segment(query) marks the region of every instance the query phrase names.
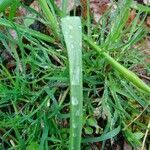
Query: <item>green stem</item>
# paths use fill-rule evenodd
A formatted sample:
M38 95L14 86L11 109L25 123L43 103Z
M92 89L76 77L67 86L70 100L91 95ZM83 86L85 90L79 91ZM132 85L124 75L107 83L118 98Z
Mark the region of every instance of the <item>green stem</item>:
M107 53L102 51L94 42L85 35L83 35L84 40L89 44L89 46L97 51L106 58L109 63L125 78L129 81L135 86L137 87L144 92L149 93L150 93L150 87L146 84L134 73L123 66L114 59Z
M68 0L63 0L62 4L62 8L63 16L65 17L67 14L67 12Z

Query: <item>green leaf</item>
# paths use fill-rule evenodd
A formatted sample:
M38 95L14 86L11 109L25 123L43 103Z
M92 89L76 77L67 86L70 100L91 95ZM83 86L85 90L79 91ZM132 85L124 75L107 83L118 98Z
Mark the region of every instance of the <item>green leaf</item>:
M57 21L57 20L52 13L52 12L49 7L46 0L39 0L39 3L42 9L44 14L45 14L46 17L49 22L50 26L54 33L57 38L59 37L59 27Z
M134 133L131 133L133 132L129 129L127 129L125 133L124 131L124 134L127 139L132 145L137 147L141 146L141 141L136 138L135 137Z
M120 130L121 129L119 125L118 127L111 131L107 133L103 134L99 137L94 137L86 138L82 140L82 143L87 143L88 142L92 143L95 142L104 141L108 139L110 139L117 135L120 131Z
M71 94L70 92L71 100L71 114L70 118L71 122L70 129L70 144L69 149L72 150L78 150L80 149L81 141L82 123L83 109L82 107L83 103L83 96L82 77L82 32L81 19L78 17L66 17L61 20L62 26L62 30L67 48L68 55L69 59L69 68L70 78Z
M52 42L53 44L54 40L52 37L51 37L47 35L43 34L39 32L25 27L16 23L12 23L12 22L6 19L0 18L0 25L4 26L8 28L17 28L18 30L19 31L23 33L24 34L28 34L32 36L43 40L48 42Z
M27 150L39 150L39 144L36 143L38 142L32 142L28 147L27 145Z
M135 132L134 134L135 138L139 140L143 138L144 134L141 132Z
M94 118L92 117L88 119L87 122L88 125L93 127L97 127L98 125L97 124L97 120Z
M7 7L11 6L15 1L16 0L0 0L0 13L4 11Z
M149 6L145 6L134 1L133 0L131 7L135 9L143 12L150 13L150 9Z
M91 134L93 133L93 129L90 127L85 127L84 129L85 133L90 135Z

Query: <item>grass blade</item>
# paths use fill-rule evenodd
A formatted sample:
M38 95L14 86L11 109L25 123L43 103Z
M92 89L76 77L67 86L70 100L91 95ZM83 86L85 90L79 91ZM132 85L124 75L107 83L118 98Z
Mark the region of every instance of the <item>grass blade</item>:
M0 25L4 26L8 28L12 28L10 29L16 28L21 32L25 34L26 33L32 36L48 42L52 42L52 44L55 40L51 37L49 36L34 30L30 29L18 24L14 23L13 23L10 21L6 19L0 18Z
M96 137L86 138L82 140L82 143L87 143L88 142L92 143L95 142L104 141L112 138L117 135L120 131L121 129L119 125L118 127L111 131L100 136L101 137Z
M59 38L59 29L58 24L56 19L53 15L48 6L46 0L39 0L39 4L41 5L41 9L42 8L45 15L51 26L51 28L53 31L56 37L59 39L58 36Z
M65 17L67 13L68 0L63 0L62 5L63 16Z
M145 6L134 1L133 1L131 6L132 8L143 12L150 13L150 10L149 6Z
M82 82L82 51L81 46L82 38L81 21L79 17L66 17L61 20L62 22L62 29L63 33L67 48L69 60L70 73L70 77L71 95L71 117L70 136L70 145L69 149L72 150L79 150L80 148L81 139L82 121L82 107L83 103Z

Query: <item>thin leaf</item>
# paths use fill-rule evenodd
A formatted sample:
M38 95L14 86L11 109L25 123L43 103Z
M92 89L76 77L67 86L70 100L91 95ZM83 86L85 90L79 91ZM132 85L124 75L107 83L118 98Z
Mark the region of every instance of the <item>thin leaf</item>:
M121 128L120 127L119 125L118 127L111 131L102 135L99 137L94 137L86 138L82 140L82 143L86 143L90 142L91 143L95 142L104 141L110 139L114 137L119 133Z
M70 75L71 97L71 115L70 138L70 145L69 149L72 150L79 150L80 148L81 140L82 120L82 107L83 103L82 82L82 48L81 50L82 44L82 36L81 21L79 17L66 17L61 20L62 22L62 29L63 33L67 48L69 60L69 69Z

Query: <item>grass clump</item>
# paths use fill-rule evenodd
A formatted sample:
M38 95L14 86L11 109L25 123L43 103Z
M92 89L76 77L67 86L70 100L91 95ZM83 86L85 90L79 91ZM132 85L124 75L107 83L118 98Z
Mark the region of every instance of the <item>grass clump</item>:
M114 147L118 144L121 147L125 141L131 144L133 148L146 148L148 144L147 138L149 126L149 82L142 81L131 71L139 64L145 67L147 73L150 67L144 63L145 55L139 51L141 44L149 30L144 25L144 18L140 20L140 17L143 12L149 13L148 8L136 3L130 0L125 1L113 2L117 9L112 11L113 7L110 7L97 23L93 22L93 17L89 11L89 2L87 6L88 16L81 19L82 24L77 16L62 18L70 14L66 10L68 1L64 1L61 9L52 1L39 0L39 5L43 12L37 12L31 8L19 2L16 6L24 8L34 15L30 19L42 22L48 27L49 33L45 34L25 26L24 19L21 25L15 21L20 18L15 16L15 8L10 18L4 11L10 6L5 4L5 8L1 9L3 18L0 18L1 33L0 38L0 116L0 149L39 149L43 150L54 149L95 149L100 147L102 149L109 149ZM136 8L138 12L131 23L127 23L131 8ZM73 101L75 97L80 100L78 105L74 105ZM16 39L10 34L12 30L16 33ZM76 111L80 111L80 117L75 117ZM72 14L78 13L75 6ZM78 82L78 85L74 85L73 79ZM81 28L82 30L83 40L81 40ZM73 25L73 29L69 27L69 25ZM81 41L82 43L82 55L81 52ZM64 34L69 31L68 35ZM0 2L0 6L3 6Z

